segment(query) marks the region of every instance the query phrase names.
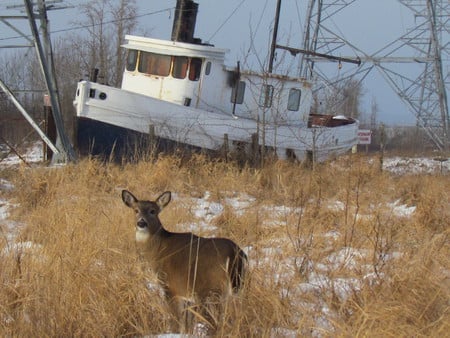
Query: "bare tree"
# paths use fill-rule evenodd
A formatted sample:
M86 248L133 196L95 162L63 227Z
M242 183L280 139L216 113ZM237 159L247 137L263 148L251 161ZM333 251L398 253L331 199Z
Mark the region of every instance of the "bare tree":
M358 118L361 116L361 102L364 92L361 82L354 79L349 79L342 82L338 82L333 85L330 85L324 90L320 94L316 94L314 98L314 110L319 113L340 115L344 115L349 117Z
M92 68L96 67L105 72L108 71L106 57L109 53L104 50L107 46L106 43L109 39L105 30L106 22L106 4L108 0L95 0L93 1L87 2L81 6L80 11L84 19L79 23L84 26L88 32L88 36L85 41L85 45L89 54L89 64ZM104 77L106 78L106 73Z
M371 108L370 119L369 124L371 128L375 128L377 124L378 106L378 105L375 98L372 99Z
M81 48L86 54L88 62L89 71L93 68L98 68L103 82L116 86L120 85L124 65L125 55L119 46L123 43L125 34L130 33L137 25L136 15L137 11L136 0L95 0L86 3L80 7L80 11L85 19L78 23L87 28L88 35L84 42L86 44Z
M123 70L125 66L125 61L126 53L124 49L120 47L124 43L125 34L128 34L136 28L137 24L136 15L137 13L136 0L120 0L117 4L111 6L111 14L115 23L114 27L115 33L115 47L116 51L114 55L116 56L115 66L115 70L112 76L112 84L117 87L120 86L122 80Z
M349 80L344 82L340 88L341 98L342 96L341 113L344 115L352 117L357 118L361 115L361 111L360 107L361 99L364 93L363 88L361 82L354 79Z
M42 116L43 88L45 88L41 71L35 55L31 49L27 50L19 50L4 54L0 60L1 67L0 68L0 77L32 118L39 124ZM28 140L33 139L36 134L17 109L8 97L2 92L0 99L0 110L2 113L0 117L0 135L3 141L12 144L21 144L25 136L29 136Z

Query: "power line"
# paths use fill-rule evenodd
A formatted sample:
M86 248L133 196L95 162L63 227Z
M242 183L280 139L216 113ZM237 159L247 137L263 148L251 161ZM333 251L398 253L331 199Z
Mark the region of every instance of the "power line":
M231 18L235 13L242 5L246 0L242 0L231 13L223 22L217 29L208 39L207 41L210 42L213 38L223 27Z
M56 34L65 32L85 29L102 25L113 24L122 21L136 19L147 16L159 14L163 12L169 11L173 9L173 7L168 7L170 8L167 8L155 11L128 17L122 18L123 19L110 20L103 22L95 24L91 24L87 25L79 26L51 31L50 34ZM26 37L32 37L32 35L22 36L20 35L12 37L0 38L0 41L3 41L15 39Z

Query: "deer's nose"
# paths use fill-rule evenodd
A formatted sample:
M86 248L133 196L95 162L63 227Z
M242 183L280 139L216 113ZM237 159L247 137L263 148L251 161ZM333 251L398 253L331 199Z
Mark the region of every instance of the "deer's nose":
M137 222L137 226L140 228L145 228L147 226L147 222L143 219L139 219Z

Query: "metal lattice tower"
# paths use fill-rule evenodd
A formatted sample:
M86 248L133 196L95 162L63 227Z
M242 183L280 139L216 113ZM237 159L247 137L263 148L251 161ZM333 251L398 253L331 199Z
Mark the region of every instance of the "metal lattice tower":
M308 4L306 21L304 30L303 49L313 52L338 55L344 53L351 53L353 57L357 56L361 61L361 66L348 72L340 79L329 78L316 64L320 59L303 54L299 63L299 74L309 78L314 77L321 86L332 86L344 78L363 78L374 69L378 70L389 85L398 96L408 107L416 119L417 126L423 129L438 149L450 149L450 129L449 106L447 91L450 86L450 2L446 0L398 0L414 18L414 25L407 32L374 53L367 53L357 47L334 31L331 18L358 0L310 0ZM414 71L406 71L405 65L414 66Z
M75 160L76 155L64 128L63 120L60 105L53 61L53 57L51 43L47 26L48 22L47 15L47 7L53 7L55 3L63 2L60 0L38 0L34 2L30 0L24 0L22 4L18 5L14 4L6 5L6 9L17 9L26 15L16 15L0 16L0 23L4 24L21 36L24 42L16 45L0 45L0 48L19 48L23 47L27 48L34 47L42 72L48 94L57 131L57 137L55 146L51 141L39 127L26 111L22 104L5 82L0 79L0 88L5 94L14 104L20 112L54 153L53 162L59 162ZM25 31L23 27L14 22L18 21L27 20L29 30Z

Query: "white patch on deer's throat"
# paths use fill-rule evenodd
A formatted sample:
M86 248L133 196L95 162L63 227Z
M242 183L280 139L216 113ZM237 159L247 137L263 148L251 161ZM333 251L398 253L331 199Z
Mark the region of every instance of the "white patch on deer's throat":
M136 242L147 242L150 236L148 229L141 229L137 228L136 231Z

